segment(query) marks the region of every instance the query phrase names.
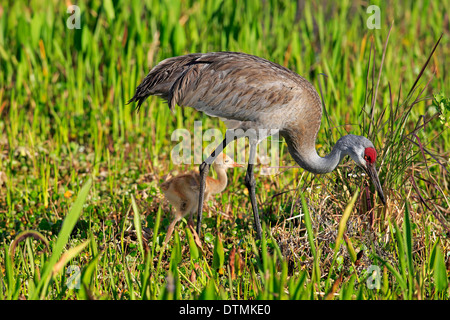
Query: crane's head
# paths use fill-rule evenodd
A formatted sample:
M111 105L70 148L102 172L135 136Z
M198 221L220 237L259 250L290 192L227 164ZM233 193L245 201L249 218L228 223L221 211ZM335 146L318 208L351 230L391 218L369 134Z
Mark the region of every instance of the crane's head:
M224 153L221 153L216 159L213 164L214 167L217 168L221 167L226 169L236 167L242 167L242 165L237 163L233 161L234 160Z
M377 159L377 153L374 147L372 142L366 138L362 136L351 135L347 135L345 140L345 146L346 152L356 163L360 167L366 172L371 179L376 188L381 200L383 204L386 204L384 195L378 176L375 163Z

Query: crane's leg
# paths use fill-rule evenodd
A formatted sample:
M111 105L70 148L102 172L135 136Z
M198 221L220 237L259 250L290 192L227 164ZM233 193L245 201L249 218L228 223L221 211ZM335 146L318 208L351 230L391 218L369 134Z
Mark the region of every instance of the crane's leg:
M256 151L257 143L253 142L250 142L250 149L249 162L245 179L245 182L247 189L248 187L252 207L254 218L255 229L257 233L257 238L261 240L262 233L261 226L256 198L255 192L256 180L255 181L253 170L256 157Z
M223 150L230 141L225 138L222 142L203 163L199 166L200 183L199 200L197 212L197 224L196 233L200 236L202 216L205 188L206 178L208 174L211 165L217 157Z
M199 169L200 180L199 199L198 207L197 212L197 226L196 231L199 236L200 236L201 225L202 215L204 197L206 178L208 174L210 166L205 160L200 166Z

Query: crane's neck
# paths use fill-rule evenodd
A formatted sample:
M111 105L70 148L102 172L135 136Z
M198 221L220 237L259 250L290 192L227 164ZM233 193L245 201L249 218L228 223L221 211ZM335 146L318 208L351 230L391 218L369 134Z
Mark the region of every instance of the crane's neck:
M347 155L346 148L342 148L342 138L337 142L330 153L324 157L320 157L317 153L315 146L315 138L313 142L308 142L294 135L288 135L284 137L288 143L288 150L293 158L300 166L306 170L316 174L322 174L331 172L336 168L344 156Z
M209 182L209 193L211 194L215 194L220 193L226 188L228 180L227 177L226 170L223 166L217 165L213 165L217 175L217 179L211 179Z

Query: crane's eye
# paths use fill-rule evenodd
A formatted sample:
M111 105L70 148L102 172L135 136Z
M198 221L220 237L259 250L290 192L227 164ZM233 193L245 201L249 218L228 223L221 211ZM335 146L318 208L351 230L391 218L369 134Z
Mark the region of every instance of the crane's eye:
M374 164L376 160L377 155L375 150L376 149L369 147L364 150L364 157L365 161L369 163L370 164Z

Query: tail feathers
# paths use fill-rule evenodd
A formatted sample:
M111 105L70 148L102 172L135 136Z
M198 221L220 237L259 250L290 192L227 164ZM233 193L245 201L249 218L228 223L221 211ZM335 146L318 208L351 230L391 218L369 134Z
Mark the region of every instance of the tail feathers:
M136 112L139 112L140 108L143 103L148 97L149 95L141 97L137 97L136 95L129 100L128 101L126 104L129 104L133 102L138 101L138 103L136 107L135 108Z
M198 70L196 65L199 63L211 63L208 62L195 61L203 55L201 54L190 54L183 56L169 58L162 61L149 72L142 82L136 89L135 95L126 104L137 101L138 103L136 109L139 110L144 101L151 95L156 95L161 97L167 101L171 110L173 111L175 105L181 98L183 94L183 89L187 84L198 76Z
M153 68L149 74L145 77L141 84L137 87L134 96L126 104L137 101L136 111L139 111L140 107L149 96L153 95L157 95L165 97L164 90L160 85L164 80L161 74L157 72L157 67Z

